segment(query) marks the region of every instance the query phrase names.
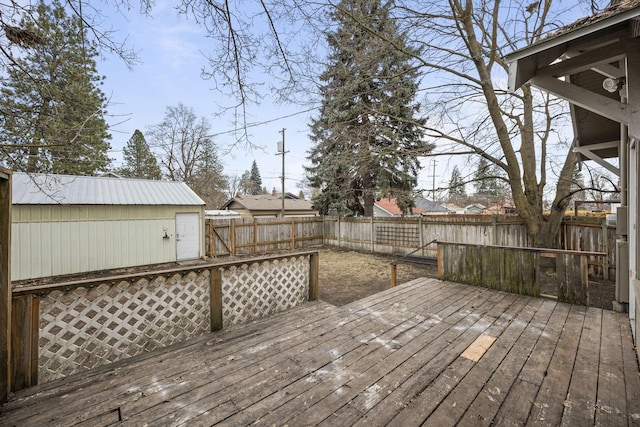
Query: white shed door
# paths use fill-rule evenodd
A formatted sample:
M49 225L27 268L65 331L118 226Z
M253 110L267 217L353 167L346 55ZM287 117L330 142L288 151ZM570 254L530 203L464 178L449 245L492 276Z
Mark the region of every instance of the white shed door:
M198 213L180 213L176 215L176 258L178 261L182 260L197 259L200 255L199 251L200 245L200 222Z

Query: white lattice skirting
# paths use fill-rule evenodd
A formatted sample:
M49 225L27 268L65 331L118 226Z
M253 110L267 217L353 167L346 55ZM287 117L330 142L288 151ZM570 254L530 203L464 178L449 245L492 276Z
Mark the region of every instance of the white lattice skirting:
M283 259L277 259L260 263L244 264L238 267L234 266L222 269L222 296L223 328L233 325L245 323L301 304L308 300L309 290L309 256L300 256Z
M40 299L39 358L38 379L40 383L170 345L209 332L211 323L210 308L210 270L196 271L187 271L167 277L157 276L150 281L144 278L132 282L96 283L96 287L79 287L66 291L54 290ZM307 302L309 291L309 255L272 260L222 268L222 297L223 327L247 322Z

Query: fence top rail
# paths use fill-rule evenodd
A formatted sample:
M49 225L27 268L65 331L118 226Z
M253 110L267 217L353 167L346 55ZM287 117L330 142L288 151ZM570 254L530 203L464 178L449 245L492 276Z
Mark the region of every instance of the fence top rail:
M127 274L111 275L47 284L17 287L12 289L12 295L44 294L61 289L67 290L73 288L87 286L93 286L104 283L111 283L125 281L133 281L140 278L149 277L165 276L188 271L201 271L214 268L226 268L246 264L260 263L268 261L318 254L318 250L304 250L302 251L293 251L285 253L254 257L248 257L236 260L221 262L211 262L171 268Z
M506 246L496 245L485 245L466 243L440 241L436 241L438 245L445 245L468 246L473 247L494 248L525 251L534 252L538 252L542 254L563 254L572 255L595 256L607 256L608 254L604 252L594 252L571 250L566 250L545 248L525 247Z

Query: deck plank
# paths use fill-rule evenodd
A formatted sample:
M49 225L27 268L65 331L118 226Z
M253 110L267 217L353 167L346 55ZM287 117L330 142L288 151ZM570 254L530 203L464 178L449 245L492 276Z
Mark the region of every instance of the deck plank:
M445 337L447 351L442 351L434 346L427 347L415 358L404 364L390 376L379 382L383 387L382 400L372 407L370 399L361 396L353 402L355 406L365 415L353 425L363 425L379 422L386 425L417 396L427 388L436 378L443 383L442 391L450 386L449 381L458 382L474 364L470 360L457 358L473 341L478 333L495 334L508 324L506 317L515 316L524 306L526 302L512 294L496 292L495 296L500 299L491 298L492 310L487 313L487 318L493 322L487 329L482 330L472 329L463 330L458 327L451 328L460 335L449 335ZM419 410L425 409L418 405ZM426 418L427 414L418 419ZM445 370L446 374L442 375Z
M588 308L585 317L584 325L581 332L579 344L568 393L565 401L563 414L561 422L563 426L591 425L595 424L595 413L597 394L598 376L600 356L600 340L602 333L602 310L592 308Z
M318 425L322 426L415 425L637 425L640 421L640 379L628 319L621 314L432 279L419 279L339 308L316 302L242 326L211 333L187 342L19 392L0 408L0 425L77 426L112 425L197 426L222 425ZM476 362L460 356L482 333L497 339Z
M524 425L527 421L534 403L536 395L544 379L548 373L548 369L570 310L570 304L557 304L541 336L524 365L514 384L507 395L494 419L494 425Z

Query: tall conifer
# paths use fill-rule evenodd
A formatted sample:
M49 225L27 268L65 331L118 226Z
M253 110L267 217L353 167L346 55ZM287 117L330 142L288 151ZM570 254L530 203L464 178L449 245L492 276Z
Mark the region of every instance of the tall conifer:
M377 0L342 0L331 15L337 24L336 30L326 34L330 52L327 69L320 75L322 98L319 116L311 123L311 139L314 144L308 157L311 163L306 169L310 183L321 191L313 200L315 207L324 213L334 210L343 215L363 214L372 217L375 197L396 197L399 204L407 209L412 206L411 200L420 167L418 156L426 154L432 147L423 141L422 127L426 119L418 117L419 107L415 100L419 77L411 58L418 53L407 45L406 38L389 17L388 9Z
M97 52L86 36L86 31L80 18L67 16L64 7L58 2L53 2L50 6L40 1L34 18L28 17L21 22L21 26L37 36L37 42L27 46L17 45L11 46L14 61L5 69L6 73L1 77L0 124L4 138L1 142L0 159L5 165L13 169L35 172L87 175L106 170L110 160L107 155L110 137L104 117L106 99L100 88L103 78L97 74L95 59Z

